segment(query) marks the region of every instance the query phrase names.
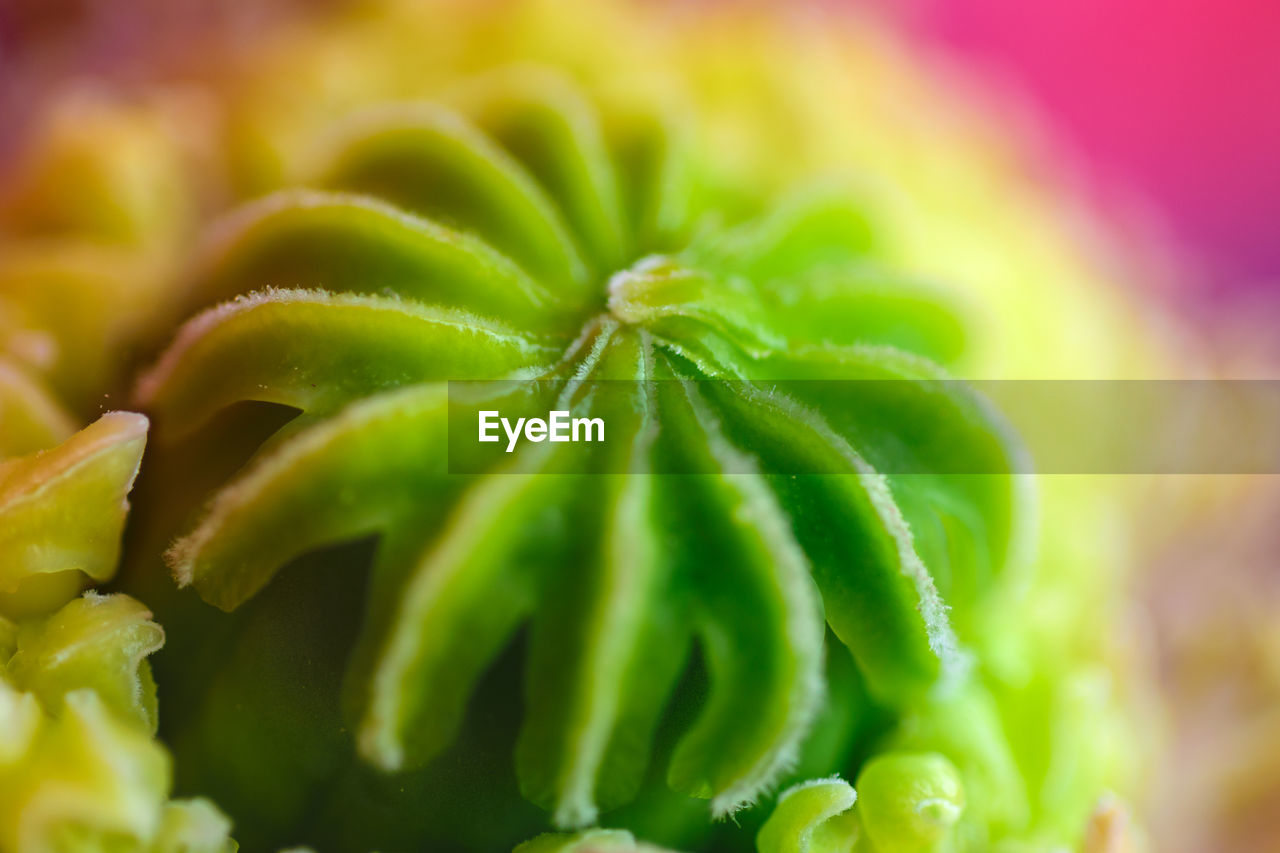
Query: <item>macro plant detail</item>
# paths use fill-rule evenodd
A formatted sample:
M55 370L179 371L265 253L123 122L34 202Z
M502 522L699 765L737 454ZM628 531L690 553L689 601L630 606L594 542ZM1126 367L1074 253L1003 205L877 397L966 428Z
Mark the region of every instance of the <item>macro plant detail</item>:
M946 314L878 265L863 208L838 188L801 191L759 210L720 209L697 185L682 124L634 110L624 124L561 77L528 70L467 89L459 107L397 105L355 115L332 131L306 189L285 189L234 212L216 227L197 266L192 302L214 306L194 315L138 386L138 403L159 422L159 442L180 443L229 406L251 400L298 412L241 471L213 491L207 509L167 554L176 579L215 606L233 611L259 594L283 565L325 546L377 536L369 592L342 691L359 760L391 774L428 765L456 740L478 681L526 623L523 714L514 760L521 793L566 828L590 825L640 794L661 717L672 701L695 646L706 674L705 697L667 757L666 781L676 792L710 801L710 816L727 816L755 802L795 766L828 689L865 692L867 703L895 715L930 696L956 693L972 680L972 618L1012 574L1023 509L1016 448L994 416L962 391L930 383L944 373L924 356L946 354L953 325ZM480 476L447 472L448 379L531 380L580 413L607 415L612 441L589 453L535 445ZM883 380L884 393L851 401L820 380ZM881 474L935 468L945 454L989 475ZM836 643L825 655L851 655L857 668L824 665L824 616ZM837 476L768 474L787 464L817 465ZM594 380L627 382L625 395L591 397ZM690 477L655 474L674 458L700 474ZM834 755L814 757L829 772L843 769ZM794 399L769 385L786 380Z
M110 413L52 448L0 460L0 546L5 556L0 583L0 612L12 618L46 613L88 585L109 581L115 574L128 503L126 498L137 474L146 439L147 420L138 414ZM23 412L13 421L21 427Z
M126 850L142 853L228 853L236 848L226 839L231 823L207 800L169 800L171 773L169 755L153 738L157 722L156 688L147 658L162 646L165 634L143 605L123 594L78 593L88 584L108 582L114 573L129 491L138 469L147 430L146 418L131 413L110 413L52 448L0 461L0 562L4 567L0 595L0 849L17 851Z
M0 851L460 850L833 852L1130 850L1126 810L1146 748L1130 716L1144 681L1112 637L1126 562L1122 500L1091 483L1031 480L1025 452L998 413L952 375L985 379L1013 368L1042 377L1129 369L1145 341L1123 336L1105 265L1080 247L1072 208L1043 193L1003 136L930 89L874 27L828 42L769 15L671 20L616 4L511 3L494 17L454 4L376 2L377 15L338 16L249 56L247 78L210 81L174 115L165 101L75 101L39 138L28 184L0 206L0 459L0 509L0 721ZM599 418L607 441L471 446L479 411Z
M67 437L82 420L98 413L105 394L117 394L128 387L130 362L146 333L167 311L170 300L166 292L176 245L185 240L193 218L193 183L184 172L190 159L178 141L173 118L161 104L114 98L87 85L65 93L31 131L32 139L18 171L20 179L0 200L0 397L7 409L0 438L0 453L18 454L46 448Z

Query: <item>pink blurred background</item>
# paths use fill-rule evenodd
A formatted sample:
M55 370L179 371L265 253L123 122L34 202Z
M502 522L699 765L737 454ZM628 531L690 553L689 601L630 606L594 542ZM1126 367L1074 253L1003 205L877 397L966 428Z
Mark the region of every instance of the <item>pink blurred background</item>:
M1178 254L1164 282L1195 325L1222 326L1233 349L1264 338L1271 356L1251 372L1275 378L1280 356L1280 32L1280 0L803 0L835 9L865 9L872 5L986 83L1029 101L1075 161L1080 187L1109 209L1134 209ZM1280 754L1250 781L1237 782L1258 744L1257 731L1280 731L1275 689L1280 683L1280 631L1258 639L1256 626L1277 625L1280 478L1271 478L1242 514L1235 505L1208 512L1155 561L1139 595L1150 607L1170 699L1178 708L1171 791L1160 791L1153 826L1161 851L1273 850L1280 835ZM225 61L258 35L291 17L360 0L0 0L0 181L43 94L64 80L85 77L129 84L159 74L180 79ZM668 0L681 3L794 2L790 0ZM1211 690L1195 680L1204 669L1213 673ZM1225 373L1250 372L1249 365L1226 364Z
M1095 184L1125 187L1151 202L1164 218L1178 248L1203 264L1194 287L1209 303L1280 295L1280 1L1264 0L880 0L890 12L927 39L1029 98L1063 137L1082 155Z
M1275 0L809 0L826 6L861 8L874 4L938 49L1038 107L1043 119L1080 157L1090 187L1101 188L1106 202L1148 203L1168 229L1181 256L1198 262L1191 293L1200 307L1280 296L1280 85L1280 3ZM12 136L48 78L87 75L129 79L158 64L179 72L210 51L192 50L193 41L235 46L289 13L342 5L350 0L274 0L258 3L211 3L199 0L0 0L0 131L0 156L15 143ZM685 2L731 2L735 0L681 0Z

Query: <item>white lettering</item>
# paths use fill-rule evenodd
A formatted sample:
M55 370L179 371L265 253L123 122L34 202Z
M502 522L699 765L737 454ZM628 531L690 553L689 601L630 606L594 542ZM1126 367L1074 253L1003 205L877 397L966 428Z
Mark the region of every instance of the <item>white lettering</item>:
M506 453L512 453L522 438L537 443L549 440L553 442L604 442L604 418L571 418L569 411L556 410L549 413L547 421L541 418L518 418L513 421L503 417L495 410L483 410L478 412L478 441L489 443L501 441L496 429L500 426L507 439Z
M508 446L505 452L512 453L517 443L521 429L525 422L524 418L517 419L513 430L508 419L502 417L501 422L509 440Z
M591 442L595 441L604 442L604 420L601 418L575 418L572 423L572 441L577 442L582 441ZM585 434L584 438L580 439L578 430L581 425ZM596 438L592 438L592 431L593 427L596 431Z
M483 410L479 412L479 436L478 440L481 442L499 442L499 436L490 434L490 430L497 428L500 424L495 420L499 414L497 410Z
M569 412L556 410L550 413L549 423L550 429L549 440L553 442L566 442L570 441L570 435L568 431L570 427Z

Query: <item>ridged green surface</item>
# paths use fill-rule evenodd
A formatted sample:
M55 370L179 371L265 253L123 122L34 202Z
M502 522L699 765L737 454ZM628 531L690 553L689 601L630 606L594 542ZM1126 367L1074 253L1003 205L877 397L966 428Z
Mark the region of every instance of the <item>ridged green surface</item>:
M92 581L102 583L114 576L128 504L126 498L139 468L147 431L147 418L132 413L109 413L54 448L0 462L0 554L0 613L12 616L45 613Z
M4 593L0 600L0 851L36 853L233 853L229 820L205 799L170 801L171 769L168 751L153 738L157 722L156 687L147 658L162 646L165 633L142 604L122 594L78 593L86 583L108 581L115 572L129 489L137 471L148 425L144 416L111 412L58 445L0 463L0 562L4 569Z
M710 801L705 820L750 806L789 772L824 701L824 620L861 669L858 689L891 713L966 681L973 663L965 641L973 615L1002 585L1022 510L1016 451L993 416L926 358L955 352L956 323L877 264L863 209L838 187L799 191L754 214L721 207L695 184L679 126L654 113L624 142L608 112L558 76L494 77L457 111L413 105L359 113L329 133L306 190L283 190L229 216L206 241L192 303L221 303L192 317L138 388L172 455L165 482L180 483L226 407L252 400L298 411L241 472L213 490L206 509L168 554L177 581L226 611L254 601L282 567L323 547L378 537L366 604L345 603L356 640L342 677L355 761L393 773L427 766L424 796L448 782L432 775L472 716L486 713L476 685L518 634L524 659L519 700L523 718L513 757L520 792L563 828L589 825L644 793L655 733L672 702L694 710L658 759L673 791ZM447 473L448 379L534 379L548 401L606 419L611 439L597 450L528 444L481 475ZM180 758L192 743L195 778L235 812L245 777L273 757L215 753L221 723L209 697L248 672L225 658L181 694L206 697L172 713ZM349 759L317 762L303 750L345 751L341 735L281 748L281 767L310 768L278 806L245 803L248 830L279 841L312 840L305 816ZM376 827L395 843L496 843L450 820L444 826ZM855 398L830 383L793 380L893 380ZM271 632L246 637L224 620L222 634L246 653ZM279 590L236 625L257 624L283 603ZM991 475L880 474L938 469L942 462ZM694 653L703 687L675 690ZM595 380L626 380L624 393L595 393ZM481 407L523 402L521 386ZM345 795L325 808L327 821L351 804Z
M526 0L490 18L451 4L382 4L379 12L274 44L246 86L208 89L224 132L193 181L177 173L176 126L127 105L76 107L40 146L25 193L0 205L0 457L62 447L0 468L0 700L14 724L0 763L0 849L229 850L227 812L245 849L396 850L521 850L1054 851L1107 834L1111 787L1129 795L1144 748L1123 717L1133 674L1114 652L1124 506L1098 483L1043 481L1045 540L1030 571L1030 496L1019 451L990 410L945 375L1104 375L1142 368L1106 294L1107 266L1072 237L1079 224L1005 148L1003 137L936 96L873 28L830 41L767 14L669 20L610 4L565 8ZM474 430L475 409L553 406L608 420L605 446L522 445L517 453L445 458L449 433ZM112 576L146 421L113 413L74 437L75 426L116 396L137 356L166 342L129 401L154 421L118 587L138 598L75 594ZM253 198L213 223L198 250L183 242L198 187L222 198L224 172ZM445 379L501 379L469 403L448 397ZM159 683L161 743L148 736L157 719L148 659ZM169 801L169 746L178 794L206 799ZM942 469L993 475L904 474Z

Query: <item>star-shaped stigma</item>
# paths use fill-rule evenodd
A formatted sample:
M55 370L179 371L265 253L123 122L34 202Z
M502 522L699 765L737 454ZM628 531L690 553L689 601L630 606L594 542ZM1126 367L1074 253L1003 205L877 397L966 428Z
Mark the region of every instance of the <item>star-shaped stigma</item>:
M370 600L349 673L357 750L366 761L391 772L427 763L454 738L477 680L522 626L529 626L523 726L515 759L522 793L571 828L633 798L641 784L658 721L695 647L705 660L710 692L670 758L668 783L726 815L753 801L787 769L823 700L825 625L850 649L874 696L893 707L962 672L970 617L1005 575L1020 499L1014 470L1014 451L993 416L925 357L948 359L962 343L948 312L881 268L866 210L839 185L807 190L770 206L743 203L741 194L697 183L699 143L688 122L654 106L597 101L567 81L525 71L469 88L451 107L397 104L340 123L305 186L262 198L232 215L211 238L193 292L208 309L190 319L138 389L161 440L191 431L238 400L274 402L300 411L213 499L203 519L169 553L176 579L219 607L232 610L254 595L291 559L327 545L377 535ZM610 440L597 446L530 444L474 473L451 472L447 451L451 380L536 380L566 407L606 418ZM878 393L841 393L848 380L864 381ZM601 380L624 390L599 394Z

